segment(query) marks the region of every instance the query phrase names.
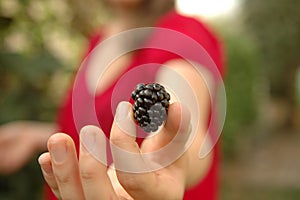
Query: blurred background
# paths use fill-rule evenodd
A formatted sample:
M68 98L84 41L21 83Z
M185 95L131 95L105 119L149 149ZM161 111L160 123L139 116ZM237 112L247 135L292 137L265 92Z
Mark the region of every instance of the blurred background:
M184 14L193 15L211 25L222 40L226 49L227 71L225 82L227 97L227 115L222 138L221 194L221 200L260 199L284 200L300 199L300 92L300 19L299 14L300 0L177 0L177 8ZM110 19L110 14L100 0L90 0L86 1L74 0L0 0L0 124L19 119L50 121L55 119L55 111L74 72L79 65L90 35L102 24ZM0 177L0 200L41 199L42 178L35 158L21 171L13 175Z

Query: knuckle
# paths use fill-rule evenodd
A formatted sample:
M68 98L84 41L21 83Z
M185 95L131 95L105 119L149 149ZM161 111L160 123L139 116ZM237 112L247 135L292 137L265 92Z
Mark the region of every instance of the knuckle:
M114 135L110 136L110 142L115 145L118 146L120 146L118 145L124 143L124 139L119 137L113 136Z
M56 176L57 182L59 182L61 184L66 185L72 182L73 178L69 176Z
M132 151L132 149L139 149L139 148L138 144L134 141L130 141L122 139L117 138L115 139L111 139L111 144L112 144L114 145L110 147L114 150L117 148L120 148L125 150Z
M84 160L87 162L84 162L80 161L79 166L79 173L82 180L83 181L87 182L91 182L95 180L97 176L96 177L97 172L97 168L95 168L93 164L90 162L88 161L90 160Z
M92 171L86 170L81 170L80 172L80 176L83 181L91 182L92 181L95 179L95 175Z

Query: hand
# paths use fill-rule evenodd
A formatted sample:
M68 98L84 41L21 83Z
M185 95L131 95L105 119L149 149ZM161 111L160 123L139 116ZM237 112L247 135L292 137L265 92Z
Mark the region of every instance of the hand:
M16 172L29 162L33 157L36 154L44 150L47 140L54 131L54 126L49 124L37 122L21 121L13 122L0 126L0 174L9 175Z
M99 199L133 199L137 200L158 199L182 199L185 189L187 162L185 154L181 156L175 161L154 171L152 169L159 165L165 154L148 159L143 158L144 153L150 153L160 149L170 142L178 134L182 136L172 141L177 149L182 148L189 134L189 129L190 117L188 112L177 103L170 105L167 122L158 134L145 139L140 149L132 135L134 133L135 125L132 118L131 107L129 103L121 102L118 107L116 116L111 131L110 138L117 179L107 172L105 145L106 145L105 137L102 131L96 127L90 126L84 127L81 131L80 136L81 142L80 146L79 161L77 159L74 143L68 135L60 133L51 136L48 142L48 146L49 152L42 154L39 159L43 174L46 181L56 196L60 199L86 200ZM117 147L122 150L136 154L138 160L129 160L117 151ZM137 164L140 169L149 169L143 173L125 172L121 170L125 166L129 169L135 169ZM118 181L121 185L118 186Z

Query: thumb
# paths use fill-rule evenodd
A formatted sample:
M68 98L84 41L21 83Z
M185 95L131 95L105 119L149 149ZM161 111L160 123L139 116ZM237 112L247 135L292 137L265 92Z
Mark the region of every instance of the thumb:
M185 105L178 103L180 102L176 102L172 104L171 104L169 108L169 111L167 120L165 125L163 129L164 134L159 134L160 138L158 138L162 141L166 140L166 142L172 142L170 141L184 143L187 141L189 134L191 130L191 117L190 113L188 109Z
M191 121L190 123L191 118L190 113L187 107L182 104L175 102L169 106L168 112L168 116L165 124L161 131L157 134L151 137L147 138L143 144L143 148L147 149L147 151L156 151L164 147L168 146L174 148L184 148L185 144L188 140L191 130Z
M141 154L140 149L136 141L136 136L135 138L136 130L136 126L133 119L132 108L130 103L126 102L120 102L117 108L116 115L112 127L110 135L110 144L114 163L116 170L131 173L137 173L148 172L149 170L146 163L145 163Z
M169 106L168 115L166 123L162 129L159 133L151 137L145 139L142 146L142 152L149 152L143 156L145 162L150 161L152 169L156 169L166 167L170 165L175 164L175 161L183 160L178 158L181 158L188 148L191 141L190 139L191 127L190 118L191 120L189 109L188 111L187 107L179 103L174 103ZM176 162L177 164L181 164L181 162ZM154 166L156 162L157 166Z
M151 186L155 185L155 177L153 173L149 173L150 169L145 162L140 152L140 149L138 145L135 140L135 134L136 128L135 124L133 120L132 108L130 103L126 102L120 102L117 108L116 115L112 127L110 135L111 149L117 176L118 180L128 193L135 199L143 199L142 197L146 195L145 192L145 185Z

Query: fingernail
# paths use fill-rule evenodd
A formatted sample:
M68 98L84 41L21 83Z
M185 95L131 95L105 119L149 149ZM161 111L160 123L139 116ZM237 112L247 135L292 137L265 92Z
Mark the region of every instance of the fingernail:
M120 102L118 106L116 111L115 122L119 129L128 135L133 137L137 137L136 136L135 124L133 120L133 116L131 116L129 115L133 112L130 111L131 105L127 102Z
M56 164L59 164L64 162L66 158L67 154L67 151L66 144L60 141L56 141L58 142L52 142L50 145L50 153L53 160Z
M80 131L81 145L81 149L82 153L87 154L91 153L93 150L95 146L95 141L96 139L95 134L93 130L87 127L85 127Z
M116 112L116 118L117 122L119 122L123 120L128 116L129 112L129 107L127 103L125 102L120 102L118 105Z
M80 149L80 155L84 154L85 155L90 155L100 162L105 165L107 165L106 148L106 137L102 130L95 126L89 125L84 127L83 127L80 132L80 142L81 140Z

